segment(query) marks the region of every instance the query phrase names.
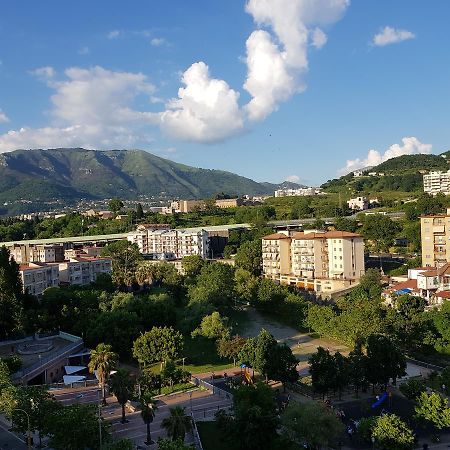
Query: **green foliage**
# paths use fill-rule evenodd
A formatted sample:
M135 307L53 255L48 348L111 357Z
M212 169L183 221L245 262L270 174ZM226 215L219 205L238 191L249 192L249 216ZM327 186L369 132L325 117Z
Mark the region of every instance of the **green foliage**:
M157 444L158 446L158 450L194 450L194 446L192 445L185 445L183 441L179 439L175 440L164 438L166 439L158 438Z
M184 407L177 406L169 409L170 416L165 418L161 422L162 427L166 429L168 436L174 441L181 440L179 441L184 442L185 435L192 429L192 422L191 417L186 414Z
M223 337L217 341L217 352L220 357L224 358L228 358L233 360L233 365L236 366L236 359L244 346L246 342L246 339L238 335L231 337Z
M251 273L252 275L257 276L261 274L262 266L262 249L261 242L259 239L257 240L248 241L241 245L237 251L235 258L235 264L237 268L241 268Z
M359 427L358 425L357 431L358 435L362 441L368 444L371 443L372 437L372 432L377 420L377 417L362 417L359 422Z
M450 408L448 404L448 399L435 392L428 394L426 392L422 392L416 399L417 404L415 408L416 417L432 424L435 428L440 429L450 426Z
M113 213L117 213L124 207L124 203L121 200L117 198L112 198L108 203L109 210L113 212Z
M150 331L146 332L137 338L133 345L133 355L138 361L144 367L157 362L163 362L172 359L176 359L180 354L183 348L183 339L182 334L170 327L153 327Z
M227 325L228 318L219 316L221 315L216 311L210 315L203 317L200 326L192 332L192 337L201 336L205 337L209 339L227 339L230 334L230 330Z
M22 360L18 355L14 355L9 357L3 358L3 362L7 365L9 372L9 373L13 374L20 370L22 368L23 364ZM0 361L2 360L0 357Z
M393 241L400 229L400 225L385 215L376 214L365 217L362 232L365 238L371 241L376 251L388 251L393 244Z
M125 405L127 401L131 398L134 391L134 382L129 373L126 369L119 368L113 376L112 375L110 386L111 390L116 397L118 402L121 406L122 410L122 418L121 422L125 424Z
M282 418L282 424L287 430L290 437L298 442L306 442L313 448L327 447L336 443L344 428L342 422L337 418L335 413L324 405L313 402L303 404L292 402L283 413Z
M335 362L333 357L328 350L318 346L317 352L310 356L308 360L310 367L309 371L312 379L312 384L314 391L323 395L327 394L329 390L333 388L333 381L335 373Z
M409 450L414 448L414 437L413 432L404 421L403 421L397 416L393 414L385 414L377 418L372 429L372 435L375 439L377 447L382 450Z
M201 256L197 255L191 255L183 257L182 262L182 267L184 272L186 276L191 277L195 277L200 274L205 262Z
M401 384L399 390L409 399L414 400L421 395L421 393L426 391L426 385L424 381L417 379L411 378Z
M102 393L103 403L106 404L106 393L105 386L109 379L110 373L116 366L118 362L118 355L112 351L112 346L104 343L99 343L95 349L91 351L90 360L88 366L91 373L96 373L96 376L102 389Z

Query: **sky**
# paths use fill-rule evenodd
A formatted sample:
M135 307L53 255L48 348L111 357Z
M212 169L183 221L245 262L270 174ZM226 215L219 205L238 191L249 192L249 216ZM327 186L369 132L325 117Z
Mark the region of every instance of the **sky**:
M375 165L396 155L422 153L440 153L450 149L449 128L450 81L450 2L446 0L228 0L79 0L75 2L19 0L3 0L0 15L0 153L17 149L71 147L102 149L142 149L171 160L198 167L227 170L261 181L280 182L286 179L313 186L359 168Z

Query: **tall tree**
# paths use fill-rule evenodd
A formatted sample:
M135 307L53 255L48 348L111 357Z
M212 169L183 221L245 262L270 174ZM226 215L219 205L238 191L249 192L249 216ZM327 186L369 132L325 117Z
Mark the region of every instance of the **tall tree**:
M417 398L417 404L415 408L416 417L430 423L439 430L445 427L450 427L450 408L448 404L448 399L435 392L428 394L426 392L422 392Z
M228 358L233 360L233 365L236 366L236 359L245 344L246 339L238 335L236 335L230 338L222 338L217 341L217 351L219 356L223 358Z
M236 267L241 268L246 270L255 276L260 276L262 269L262 253L261 240L257 238L256 240L248 241L241 245L237 252L235 257L235 261Z
M182 261L182 267L185 275L189 277L195 277L200 274L201 270L205 264L205 260L199 255L191 255L183 257Z
M349 379L349 372L350 368L348 359L341 354L340 352L336 352L333 356L334 368L333 385L333 389L337 390L339 394L339 400L341 400L342 390L348 385Z
M154 443L151 438L151 433L150 426L153 421L155 417L155 411L157 410L157 406L152 398L150 393L146 392L141 397L141 416L146 426L146 439L145 444L150 445Z
M180 332L176 331L171 327L153 327L151 330L143 334L136 339L133 345L133 355L143 367L145 367L156 362L160 362L162 363L170 359L174 360L178 358L183 348L183 338Z
M334 359L330 352L322 347L318 347L317 352L310 357L308 361L310 366L310 374L312 378L312 385L314 390L324 396L329 390L333 388L333 380L335 369Z
M168 435L173 441L180 440L184 442L185 437L186 433L192 429L192 420L190 416L186 415L184 407L177 406L169 410L170 414L169 417L164 418L162 422L162 427L166 429Z
M118 355L112 351L112 345L101 343L97 345L96 349L91 351L90 360L88 365L90 372L94 373L95 371L102 390L102 401L103 405L107 405L106 398L106 385L109 379L111 371L116 367L118 360Z
M230 328L226 325L228 318L220 316L219 312L215 311L210 315L203 317L201 323L192 333L192 337L198 336L202 336L211 339L227 339L230 335Z
M134 384L133 380L130 376L130 373L125 369L119 368L116 373L112 376L111 381L111 390L116 397L118 402L121 406L122 412L122 416L121 423L126 423L125 414L125 406L127 402L132 396L134 388Z
M144 217L144 213L143 208L141 203L139 203L137 204L136 213L136 219L139 220L143 218Z
M349 380L352 384L356 393L356 396L358 396L359 390L366 384L367 376L367 356L363 353L362 348L361 342L357 342L354 349L350 352L348 357L349 363Z
M372 436L375 440L377 447L381 450L409 450L414 448L414 436L412 431L404 421L403 421L397 416L393 414L383 414L377 418L372 429Z
M124 204L120 199L116 198L112 198L108 203L109 210L115 213L118 213L124 206Z
M13 334L21 331L23 326L22 282L20 276L18 265L11 256L9 251L5 246L1 246L0 249L0 339L5 339Z

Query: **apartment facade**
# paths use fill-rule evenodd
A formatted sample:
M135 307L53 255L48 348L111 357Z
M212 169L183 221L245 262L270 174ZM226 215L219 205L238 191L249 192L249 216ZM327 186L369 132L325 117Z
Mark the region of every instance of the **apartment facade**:
M98 274L112 274L112 261L108 258L103 258L89 257L85 257L78 257L72 258L59 264L59 282L72 285L87 285L96 281Z
M283 284L293 285L318 292L331 292L347 288L357 283L364 272L364 245L362 236L357 234L339 231L324 232L309 231L305 232L278 233L267 236L262 239L263 275Z
M209 234L204 230L195 231L167 229L141 228L129 233L127 237L129 242L136 243L139 248L141 254L151 255L155 259L179 259L191 255L198 255L205 259L209 254Z
M44 263L58 262L64 260L64 250L62 245L29 245L15 244L9 248L12 257L14 257L15 261L20 264L26 264L31 262Z
M36 296L40 296L43 294L44 290L50 287L54 287L59 285L59 267L57 263L30 263L28 264L23 264L19 266L19 270L22 281L24 291Z
M450 170L446 171L433 171L423 175L424 192L433 195L440 193L444 193L446 195L450 195Z
M359 196L361 197L352 198L347 201L348 207L353 211L360 211L367 210L369 207L369 200L368 198L364 196Z
M424 216L420 217L421 223L421 235L422 257L422 266L427 267L440 267L450 261L450 209L447 209L447 214Z
M225 209L229 208L242 206L244 203L242 199L240 198L235 198L231 199L216 199L215 204L218 208Z

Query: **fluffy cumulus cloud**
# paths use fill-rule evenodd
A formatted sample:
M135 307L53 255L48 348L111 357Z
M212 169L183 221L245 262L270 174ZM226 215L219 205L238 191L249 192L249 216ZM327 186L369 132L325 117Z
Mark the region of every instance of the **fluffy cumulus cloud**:
M294 183L298 183L300 181L300 177L296 175L290 175L285 178L285 181L293 182Z
M261 120L275 110L281 102L285 101L293 95L304 90L305 86L303 78L308 69L308 51L310 44L319 49L326 43L327 37L321 28L335 22L341 18L349 4L349 0L249 0L246 6L247 12L252 15L254 20L260 29L254 31L247 40L247 55L246 60L248 71L244 87L250 94L252 98L245 108L250 120ZM263 26L269 30L262 30Z
M373 149L369 150L367 156L364 158L359 158L352 160L347 160L345 168L342 169L338 172L342 175L362 168L375 166L392 158L404 155L423 154L429 154L432 149L432 144L425 144L421 142L415 137L404 137L401 144L394 144L392 145L382 153Z
M386 26L378 33L374 36L372 41L373 45L378 46L384 46L392 44L401 42L406 40L415 39L415 34L410 31L401 29L397 29L387 26Z
M3 112L1 108L0 109L0 124L4 123L8 123L9 121L9 119L7 115Z
M230 88L225 81L213 78L210 75L208 66L203 62L199 62L192 65L182 76L182 83L185 85L178 90L178 98L171 99L166 105L166 110L160 114L160 123L162 131L171 136L182 140L202 142L212 142L219 141L239 132L243 127L243 118L238 106L239 93Z
M64 80L57 79L54 70L37 69L33 72L38 76L46 78L47 85L55 91L51 98L52 108L49 113L52 119L51 126L40 128L22 128L18 130L12 130L0 136L0 152L9 151L19 148L79 146L104 148L114 146L126 147L150 139L145 133L145 126L158 120L154 113L137 111L130 106L135 98L141 94L148 96L154 92L154 87L142 73L114 72L98 66L88 69L74 67L66 70Z

